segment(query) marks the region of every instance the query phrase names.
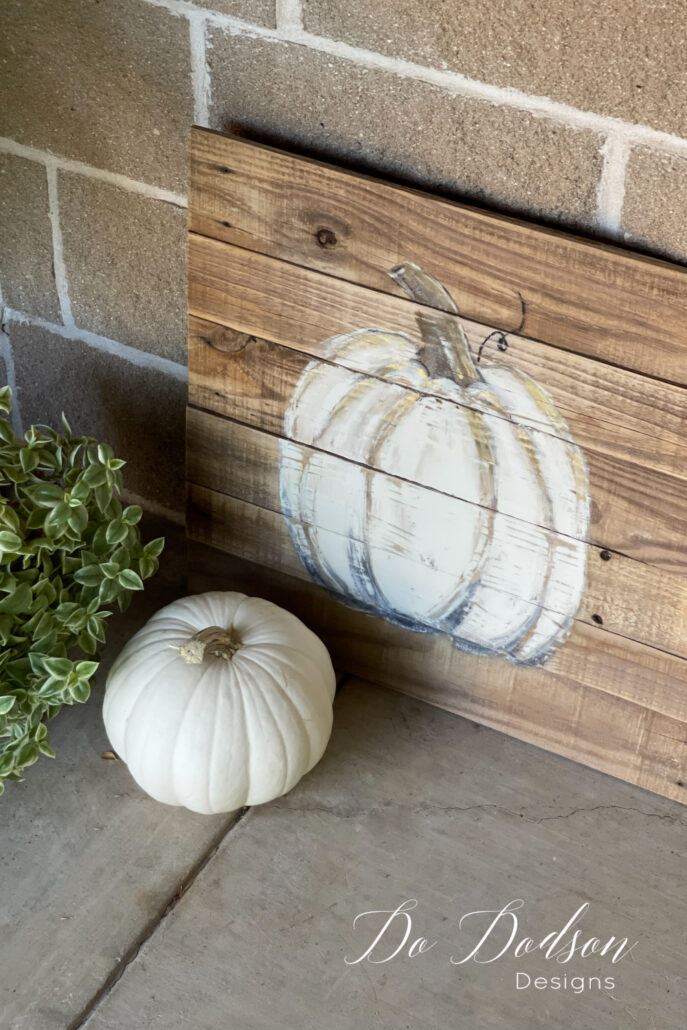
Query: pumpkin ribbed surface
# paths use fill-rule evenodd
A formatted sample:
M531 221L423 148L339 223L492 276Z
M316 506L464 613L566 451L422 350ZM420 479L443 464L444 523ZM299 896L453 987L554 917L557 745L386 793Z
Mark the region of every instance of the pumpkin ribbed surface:
M320 759L331 733L335 677L329 656L322 642L297 618L272 603L233 592L213 592L177 600L155 614L127 644L114 663L108 677L102 715L112 747L127 764L138 784L156 800L204 813L221 812L268 801L289 791ZM177 650L208 626L225 628L238 646L230 659L209 654L198 664L186 664Z

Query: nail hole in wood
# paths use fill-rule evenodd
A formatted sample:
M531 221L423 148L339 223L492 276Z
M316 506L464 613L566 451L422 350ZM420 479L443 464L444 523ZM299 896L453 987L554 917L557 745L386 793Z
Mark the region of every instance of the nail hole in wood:
M592 613L592 620L595 624L599 625L603 625L603 621L602 617L598 614L594 613L593 615Z
M684 787L685 785L683 781L682 780L679 780L675 782L678 787Z
M612 553L607 550L602 550L599 555L602 561L609 561L611 558L611 554Z
M227 166L218 166L218 171L222 174L233 174L233 170Z
M319 246L323 248L326 248L335 246L337 242L336 234L330 229L325 227L320 227L316 233L316 239Z
M225 220L221 222L221 225L226 228L232 228L232 227L231 223Z

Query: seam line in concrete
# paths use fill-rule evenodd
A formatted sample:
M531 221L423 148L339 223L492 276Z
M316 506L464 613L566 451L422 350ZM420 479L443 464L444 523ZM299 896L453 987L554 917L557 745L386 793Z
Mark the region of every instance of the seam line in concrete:
M133 179L125 175L94 167L82 162L70 159L39 148L22 144L5 137L0 137L0 152L26 159L67 172L71 172L95 179L131 192L183 208L187 208L187 200L184 195Z
M73 327L74 323L68 287L68 281L64 257L63 240L60 221L57 176L57 169L54 162L46 159L45 167L48 189L49 218L52 230L53 262L56 289L58 296L61 318L65 326Z
M139 367L150 368L186 383L188 376L188 368L184 365L160 356L99 335L93 332L69 325L60 325L23 312L5 308L7 321L33 325L69 340L81 342L99 351L110 354Z
M630 153L630 145L620 134L610 134L601 149L603 165L597 191L596 226L609 236L618 236L621 229L622 213L624 201L627 165Z
M284 35L295 32L299 33L303 31L303 21L302 0L276 0L276 17L277 31Z
M142 950L173 911L184 896L193 886L199 876L212 860L223 843L250 812L251 808L242 808L221 829L208 848L187 873L165 906L150 922L130 946L106 979L80 1012L68 1025L67 1030L81 1030L112 991Z
M206 41L206 19L201 15L195 14L189 17L189 26L192 82L194 103L194 120L197 125L209 125L210 89L211 83L207 64Z

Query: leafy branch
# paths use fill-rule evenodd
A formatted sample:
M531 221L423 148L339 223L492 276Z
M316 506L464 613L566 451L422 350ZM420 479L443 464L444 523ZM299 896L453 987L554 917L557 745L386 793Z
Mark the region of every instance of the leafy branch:
M33 425L20 440L5 416L0 419L0 795L4 790L4 781L21 779L21 771L34 763L41 754L53 757L47 723L65 705L87 702L98 661L92 659L105 639L105 626L115 604L124 611L132 597L157 570L163 537L142 545L138 524L143 513L136 504L123 508L117 497L121 490L123 461L115 456L111 447L87 437L75 437L63 415L64 436L47 426ZM11 412L11 389L0 388L0 415Z

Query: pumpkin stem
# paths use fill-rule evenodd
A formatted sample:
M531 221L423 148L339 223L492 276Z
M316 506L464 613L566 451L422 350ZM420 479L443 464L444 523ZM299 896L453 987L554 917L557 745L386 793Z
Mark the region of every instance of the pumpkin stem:
M231 630L225 630L218 626L212 626L195 633L182 647L170 646L177 651L187 664L201 664L206 657L210 656L223 658L230 661L241 645L233 639Z
M464 387L483 378L472 358L469 342L462 326L456 317L459 313L457 306L444 286L430 274L413 262L405 262L390 270L389 275L413 301L435 310L419 310L416 315L418 326L424 343L423 362L430 376L450 378Z

